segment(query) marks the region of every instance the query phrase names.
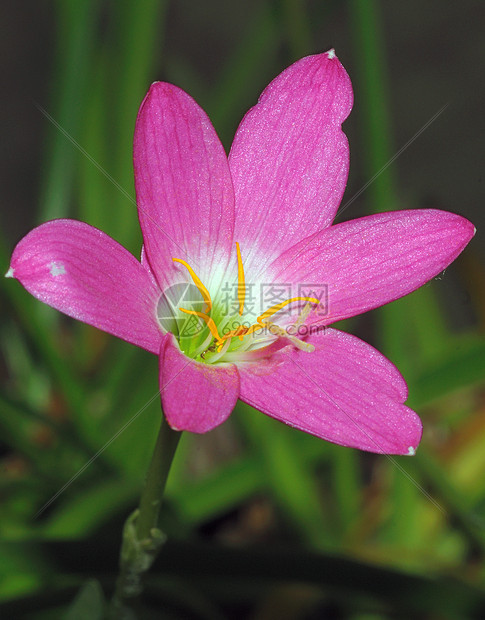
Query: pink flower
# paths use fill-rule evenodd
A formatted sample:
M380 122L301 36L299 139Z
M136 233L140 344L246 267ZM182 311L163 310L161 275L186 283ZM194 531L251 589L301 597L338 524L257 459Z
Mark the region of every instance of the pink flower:
M226 421L239 398L278 420L332 442L378 453L414 454L423 430L418 416L404 405L408 388L395 366L372 347L355 337L325 326L390 302L418 288L450 264L474 235L474 225L458 215L437 210L398 211L370 216L331 226L346 185L349 163L348 142L340 127L353 106L350 79L332 51L297 61L274 80L241 122L228 158L206 114L186 93L169 83L154 83L138 111L134 143L134 169L139 218L144 240L140 262L106 234L86 224L64 219L45 223L28 234L15 248L7 276L17 278L33 296L65 313L159 355L161 398L167 420L174 429L203 433Z

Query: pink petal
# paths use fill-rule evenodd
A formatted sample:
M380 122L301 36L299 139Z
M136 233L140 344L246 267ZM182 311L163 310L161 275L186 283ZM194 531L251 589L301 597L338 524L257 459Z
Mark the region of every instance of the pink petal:
M54 220L37 227L20 241L13 252L9 274L18 279L31 294L45 303L72 317L96 327L154 353L158 353L162 335L156 319L156 305L161 293L147 271L128 251L100 230L75 220Z
M328 288L328 303L310 315L309 322L321 322L325 324L356 315L394 300L413 291L445 269L460 253L474 235L474 226L462 216L437 210L428 209L383 213L341 223L297 244L279 257L267 271L268 281L293 283L293 288L307 291Z
M407 396L407 387L401 375L392 363L371 346L355 337L327 327L324 332L312 335L307 340L316 346L315 352L309 353L288 347L270 358L265 364L244 366L239 368L241 381L241 399L270 416L306 432L338 444L378 453L393 454L413 454L421 438L422 428L419 418L412 410L402 404Z
M207 286L216 266L222 271L231 249L234 218L234 198L226 154L206 114L186 93L173 85L157 82L152 85L140 108L136 124L134 143L134 161L136 194L145 247L151 267L163 289L177 281L185 281L188 276L184 267L171 261L173 257L187 261Z
M162 344L160 355L160 385L163 410L169 424L175 430L185 430L197 433L203 433L211 430L226 420L234 408L239 395L239 376L235 365L216 366L199 363L185 356L176 345L172 335L167 333Z
M271 260L301 239L327 226L332 222L344 191L348 174L349 158L348 143L340 125L350 113L353 98L350 80L333 51L304 58L285 70L263 92L258 103L246 114L237 131L229 158L236 198L237 216L234 239L239 241L247 256L245 265L248 272L251 268L257 271L261 264L260 250Z

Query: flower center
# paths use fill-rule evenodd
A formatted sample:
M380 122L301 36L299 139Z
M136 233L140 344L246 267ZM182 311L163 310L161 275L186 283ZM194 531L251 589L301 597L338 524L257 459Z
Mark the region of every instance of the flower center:
M237 361L246 361L263 357L271 352L265 350L279 340L283 346L290 343L302 350L309 352L313 351L314 347L295 336L312 310L312 304L320 304L317 298L303 296L291 297L271 306L256 318L254 323L243 323L234 316L228 315L215 305L208 290L190 265L182 259L172 258L173 261L182 264L188 271L194 284L200 293L204 304L201 310L190 309L179 307L179 311L191 318L195 317L203 322L204 328L202 336L188 338L179 335L179 344L186 355L206 363ZM285 329L274 323L269 319L291 304L303 301L307 302L294 324ZM239 243L236 242L238 279L237 286L238 317L244 316L247 288ZM229 329L230 324L234 329Z

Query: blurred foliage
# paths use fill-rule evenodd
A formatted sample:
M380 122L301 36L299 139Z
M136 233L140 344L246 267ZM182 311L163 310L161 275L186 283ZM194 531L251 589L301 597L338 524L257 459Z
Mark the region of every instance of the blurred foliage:
M170 539L149 578L142 617L225 618L411 617L442 618L485 617L484 563L485 466L485 335L477 329L454 330L433 285L371 314L376 343L399 367L409 383L410 405L421 413L426 430L422 446L414 459L375 456L331 445L288 428L241 404L227 423L208 436L183 436L168 484L161 525ZM362 174L369 179L394 155L385 46L378 1L309 3L302 0L262 0L245 7L214 2L207 17L204 2L59 0L51 2L56 15L52 94L48 109L64 133L52 125L45 148L45 174L34 220L71 216L100 227L138 255L141 241L135 213L130 144L137 110L151 80L162 78L178 83L204 105L227 147L239 119L266 83L290 62L333 41L325 26L336 13L345 21L358 69L351 77L362 92L357 129L368 146ZM3 382L0 394L1 502L0 616L7 618L101 618L114 586L122 523L135 505L160 420L156 358L43 307L11 280L2 283ZM176 23L187 28L187 38L197 31L219 40L222 50L203 77L189 52L170 35ZM394 167L387 168L361 197L369 213L397 207L399 194ZM467 286L480 287L484 270L469 253ZM475 313L483 326L481 294L469 289ZM344 327L366 337L369 324L356 319ZM2 261L8 265L9 243L1 238Z

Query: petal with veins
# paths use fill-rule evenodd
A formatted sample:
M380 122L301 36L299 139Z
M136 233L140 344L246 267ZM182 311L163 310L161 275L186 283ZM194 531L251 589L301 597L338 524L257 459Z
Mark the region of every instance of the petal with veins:
M244 117L237 131L229 156L237 205L235 239L240 242L246 253L245 265L248 273L254 278L261 267L262 256L257 252L264 249L264 260L269 262L302 238L314 233L331 224L341 200L347 179L349 162L348 141L340 126L350 112L353 99L350 79L335 55L325 53L300 59L284 71L264 90L258 102Z
M407 387L396 367L373 347L353 336L336 330L327 328L324 332L310 336L307 341L316 347L312 354L288 347L275 354L266 363L241 365L239 369L241 380L241 399L272 417L306 432L338 444L378 453L395 454L409 454L416 449L421 437L422 426L418 416L410 409L402 404L407 397Z
M156 305L161 292L147 270L123 247L100 230L81 222L73 220L54 220L37 227L20 241L13 252L11 263L13 274L31 294L45 303L70 316L121 338L154 353L158 353L162 336L156 317Z
M268 281L293 283L296 291L298 283L310 282L327 288L328 304L325 317L317 312L310 314L308 322L320 322L327 324L362 313L390 302L412 292L445 269L465 247L475 233L474 226L463 217L439 210L426 209L390 212L365 217L335 225L308 239L303 240L282 254L267 270Z
M218 366L199 363L183 355L175 344L172 334L167 334L162 344L160 355L160 386L163 409L168 422L174 430L186 430L196 433L203 433L211 430L225 421L235 407L239 393L239 376L236 367L231 364Z
M231 252L234 220L234 197L226 154L208 117L192 98L179 88L167 83L157 82L152 85L139 110L134 136L134 162L136 194L146 253L153 271L163 289L177 281L186 280L186 273L171 261L174 256L191 262L204 281L210 283L216 274L221 278Z

